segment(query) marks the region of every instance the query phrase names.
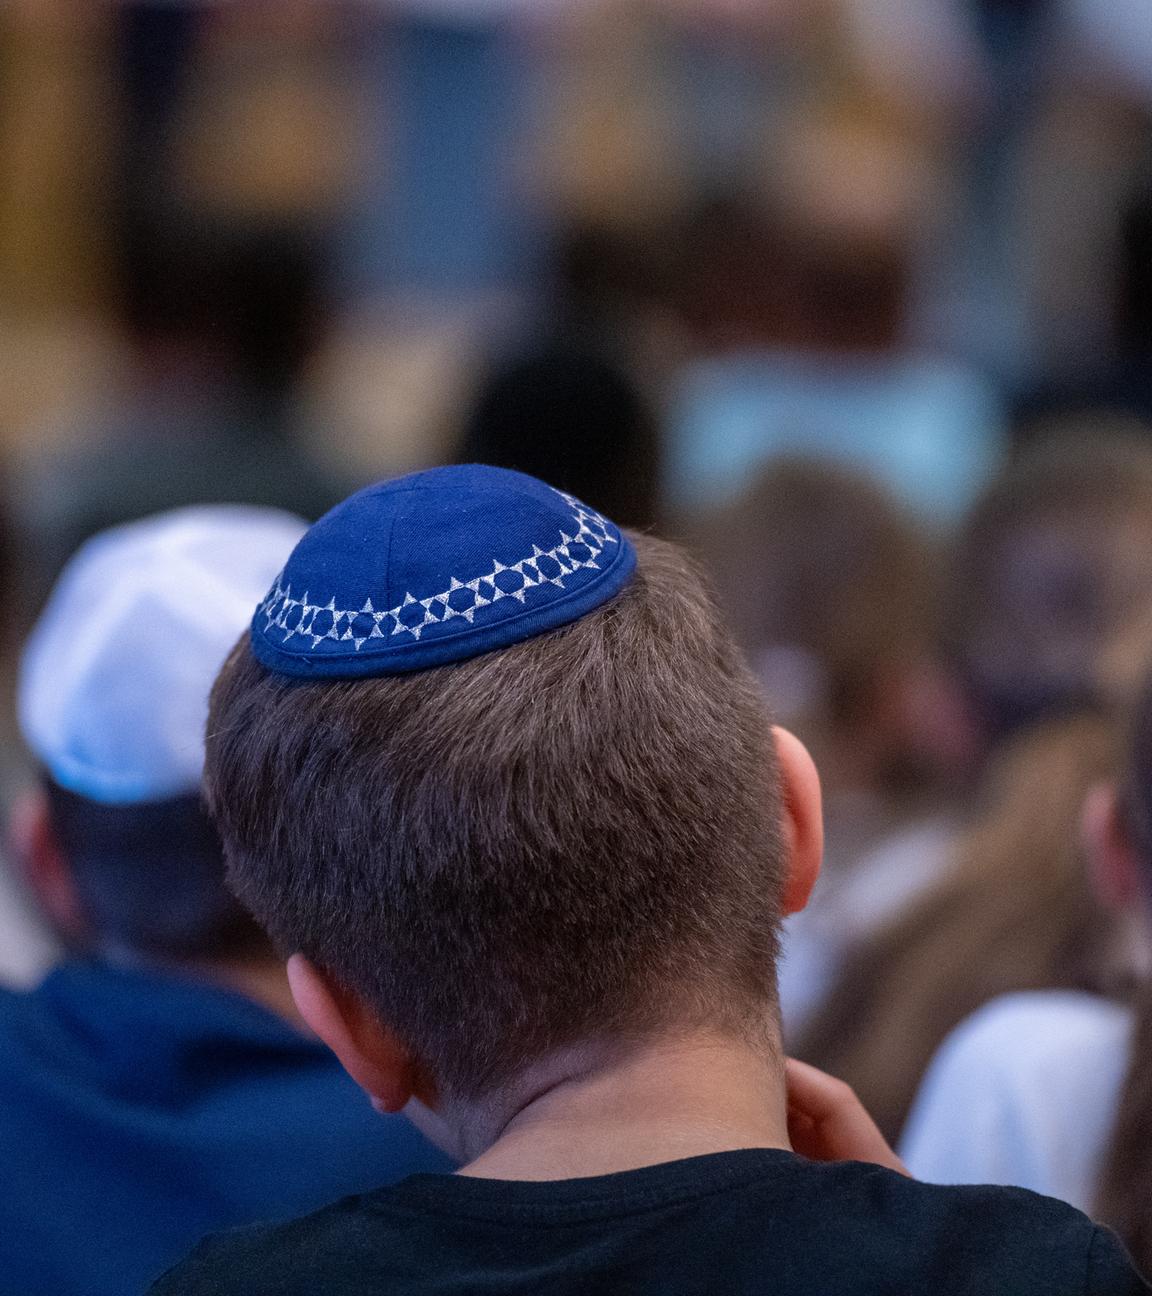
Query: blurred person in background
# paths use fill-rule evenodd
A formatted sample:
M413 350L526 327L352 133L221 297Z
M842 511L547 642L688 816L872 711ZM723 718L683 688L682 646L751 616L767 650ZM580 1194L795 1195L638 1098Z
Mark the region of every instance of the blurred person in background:
M1144 1272L1152 1272L1152 1083L1148 1062L1152 1046L1152 682L1147 682L1132 715L1125 761L1114 777L1094 787L1082 804L1083 889L1093 891L1093 907L1111 912L1118 933L1117 976L1104 994L1054 989L999 998L983 1007L948 1038L932 1065L910 1119L904 1149L914 1173L933 1182L1013 1184L1061 1197L1117 1228Z
M1037 327L1028 279L1032 211L1027 206L1028 165L1038 119L1042 117L1051 35L1061 0L920 0L920 8L930 20L917 33L922 39L932 27L949 31L955 48L954 68L963 78L964 91L953 130L946 218L920 246L926 282L921 286L919 329L946 352L963 355L1007 385L1018 382L1036 360ZM857 12L872 11L873 34L895 36L902 6L883 0L853 0Z
M326 115L322 82L336 80L340 50L319 19L309 29L310 0L281 7L216 5L198 0L137 0L113 6L106 16L102 68L109 86L105 200L93 220L107 236L106 306L121 355L84 399L39 435L17 467L17 522L35 562L32 599L37 603L67 556L87 537L110 526L179 505L226 502L270 505L315 518L346 490L302 443L300 384L328 325L335 176L308 162L325 124L326 156L342 157L339 114Z
M935 839L952 832L947 809L934 794L939 754L929 751L921 721L934 686L929 657L938 627L937 553L913 516L873 476L834 461L795 456L768 464L738 501L705 521L695 538L724 610L782 722L799 732L819 763L825 786L826 865L808 908L785 923L785 950L779 971L781 1001L786 1030L793 1035L822 999L843 955L867 928L901 905L905 892L925 884L940 861ZM908 850L883 855L878 871L871 851L899 830L907 836Z
M536 61L522 28L554 6L534 0L371 0L360 7L362 108L367 126L360 187L343 247L345 285L353 296L381 301L408 312L452 315L490 307L507 295L516 304L535 289L541 231L524 156L530 153L528 130L540 89Z
M214 673L304 527L295 517L269 510L219 507L182 510L117 529L93 539L70 561L27 645L19 683L19 721L40 769L40 787L15 810L13 832L29 882L70 952L36 990L0 993L0 1146L7 1148L0 1220L0 1286L32 1296L119 1296L141 1289L209 1229L297 1213L343 1194L446 1163L403 1118L379 1118L294 1014L283 973L263 935L225 888L221 847L199 800L207 695Z
M950 1030L988 1000L1011 991L1050 988L1097 990L1108 978L1113 931L1084 877L1077 840L1078 808L1091 785L1114 774L1117 743L1113 725L1102 715L1083 711L1069 718L1047 722L1011 743L990 771L982 810L950 848L942 875L844 959L825 1001L795 1045L797 1055L831 1066L869 1102L878 1125L893 1139L900 1133L925 1068Z
M1001 740L1049 714L1098 697L1102 655L1152 601L1152 566L1147 559L1152 540L1152 447L1145 430L1117 424L1100 414L1064 426L1062 434L1020 455L985 492L960 531L949 568L941 650L985 752Z
M179 505L218 502L284 507L310 518L326 510L340 493L322 466L290 439L289 424L293 383L311 347L321 314L322 288L309 239L290 226L185 218L168 214L138 233L136 256L120 302L129 353L125 381L102 408L93 409L61 448L27 459L18 478L17 517L37 569L38 594L80 542L104 528Z
M650 289L643 266L636 264L620 241L600 230L571 228L559 241L552 271L553 300L534 337L492 360L481 375L462 418L463 431L453 457L460 463L476 462L526 472L582 499L599 511L637 529L650 529L660 522L662 448L658 415L627 341L629 318Z
M669 235L669 310L684 328L688 359L673 382L669 419L668 486L671 507L685 514L729 503L762 463L781 453L825 453L874 471L935 524L961 514L997 463L1005 431L1001 396L984 372L916 327L927 249L939 231L948 193L948 160L968 90L970 55L951 0L916 0L889 6L870 0L791 0L784 4L723 6L724 17L742 8L742 21L759 24L760 78L772 86L740 163L690 192ZM711 4L686 2L674 7L699 14L696 44L709 45Z
M1060 434L1061 428L1090 412L1106 410L1114 417L1142 420L1145 428L1152 420L1152 153L1150 149L1144 182L1129 191L1123 212L1117 217L1113 240L1116 270L1102 277L1110 290L1106 295L1106 340L1077 357L1079 363L1038 383L1019 399L1015 413L1015 438L1019 445Z
M552 99L556 112L542 166L555 224L593 228L631 250L632 265L654 264L664 289L632 312L633 340L670 387L665 486L673 514L689 515L731 502L762 463L784 451L829 453L878 471L935 521L961 512L998 462L1004 422L999 393L981 372L917 337L911 326L919 291L920 247L939 225L941 137L963 91L966 65L946 16L953 0L910 0L877 18L867 0L784 0L773 4L714 3L710 0L655 0L576 6L576 20L563 25Z
M924 722L953 729L953 748L968 755L967 768L957 767L961 793L986 804L968 828L939 839L933 870L921 861L922 876L939 878L933 889L906 895L907 909L866 930L844 956L825 1003L795 1043L798 1054L843 1076L874 1106L881 1128L897 1133L924 1068L947 1031L988 997L1009 989L1064 985L1083 975L1059 941L1078 940L1095 949L1096 912L1083 895L1060 908L1066 924L1032 902L1037 880L1049 868L1051 887L1076 874L1074 815L1089 778L1106 776L1103 721L1072 723L1071 715L1101 707L1101 664L1114 643L1152 604L1152 445L1096 427L1093 440L1069 438L1036 448L1006 470L976 506L956 543L946 587L942 637L946 705ZM1035 794L1017 799L1011 785L1035 779ZM984 872L985 859L1001 861L994 884ZM981 790L981 772L1000 751L1007 764L994 763ZM1061 796L1049 795L1063 769Z
M1026 435L1032 432L1033 413L1079 413L1098 406L1152 421L1152 381L1148 378L1152 346L1152 312L1149 308L1152 242L1149 215L1152 194L1152 38L1146 6L1139 0L1060 0L1038 5L1028 7L1047 11L1046 35L1034 88L1031 137L1017 163L1015 204L995 218L1013 228L1014 279L1024 282L1032 356L1018 404ZM1012 3L1002 0L997 6L1011 20Z
M540 478L635 528L652 528L659 516L659 446L656 418L642 390L622 366L597 349L563 338L494 368L477 393L458 452L460 463L474 462L515 469Z
M675 314L684 324L693 354L674 383L668 418L668 487L671 506L683 515L725 505L763 463L784 452L832 456L874 473L937 527L962 512L998 464L1004 441L1004 414L999 395L983 374L961 362L908 345L907 320L914 267L907 235L898 229L842 226L835 218L748 194L701 203L681 227L669 273Z

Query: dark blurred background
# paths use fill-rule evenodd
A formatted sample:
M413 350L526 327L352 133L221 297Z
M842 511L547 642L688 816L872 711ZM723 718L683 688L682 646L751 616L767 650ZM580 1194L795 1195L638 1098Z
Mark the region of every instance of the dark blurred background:
M461 454L514 460L571 480L630 521L671 526L735 499L763 462L783 450L822 453L869 468L935 528L957 518L1005 455L1071 417L1087 437L1096 421L1152 417L1152 28L1140 0L261 0L136 3L9 0L0 13L0 406L15 537L34 535L49 566L88 528L185 497L274 498L313 513L348 485Z

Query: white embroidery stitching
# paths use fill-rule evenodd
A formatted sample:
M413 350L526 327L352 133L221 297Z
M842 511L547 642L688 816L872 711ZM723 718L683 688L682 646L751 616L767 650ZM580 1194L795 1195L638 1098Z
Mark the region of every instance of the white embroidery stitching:
M295 635L310 638L312 651L326 639L352 642L357 652L367 640L407 634L417 641L425 629L459 616L471 624L476 611L509 596L524 604L527 590L548 584L564 589L564 579L582 568L600 569L597 560L607 545L617 544L606 519L564 492L557 492L570 505L577 528L573 536L561 530L559 543L547 551L534 544L532 555L507 566L494 558L490 573L465 582L453 577L445 591L417 600L409 591L402 602L392 609L376 611L369 597L360 608L337 608L333 597L327 603L311 602L307 590L300 599L292 598L291 585L281 586L282 572L258 611L266 617L265 634L275 627L284 632L284 643ZM315 618L323 612L332 612L332 625L322 633L314 633ZM297 608L301 614L289 626L288 621ZM518 577L522 582L514 588L504 588ZM587 551L585 558L572 551L580 547ZM502 585L495 579L507 573ZM558 569L548 575L552 563ZM391 618L392 626L381 628Z

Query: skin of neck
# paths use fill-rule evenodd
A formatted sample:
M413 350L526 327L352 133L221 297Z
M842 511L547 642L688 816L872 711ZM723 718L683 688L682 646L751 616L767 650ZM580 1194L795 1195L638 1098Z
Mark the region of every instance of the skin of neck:
M534 1066L496 1097L472 1103L450 1100L439 1104L436 1113L409 1111L414 1121L464 1162L461 1175L510 1180L553 1180L601 1175L705 1154L749 1148L789 1148L783 1061L777 1026L753 1041L703 1030L673 1034L626 1047L577 1046Z

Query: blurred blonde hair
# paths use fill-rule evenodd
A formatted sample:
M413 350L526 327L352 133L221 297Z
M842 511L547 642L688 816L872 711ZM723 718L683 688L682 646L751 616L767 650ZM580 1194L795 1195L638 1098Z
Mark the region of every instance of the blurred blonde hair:
M1135 1019L1127 1073L1103 1165L1096 1206L1098 1216L1120 1234L1143 1272L1152 1272L1152 1065L1152 977L1146 976L1135 1001ZM1152 901L1152 678L1145 673L1138 702L1133 709L1126 765L1119 801L1130 845L1143 865L1145 912ZM1130 650L1141 643L1138 627L1128 642ZM1150 656L1145 650L1143 658L1146 667Z
M933 889L847 961L836 988L796 1049L797 1055L849 1081L889 1139L898 1136L923 1073L938 1046L956 1025L987 1001L1007 992L1046 988L1106 989L1115 982L1112 921L1092 892L1080 855L1078 827L1083 798L1092 786L1115 775L1119 759L1116 726L1104 713L1085 711L1040 725L1009 745L991 771L985 808L959 842L951 869Z

